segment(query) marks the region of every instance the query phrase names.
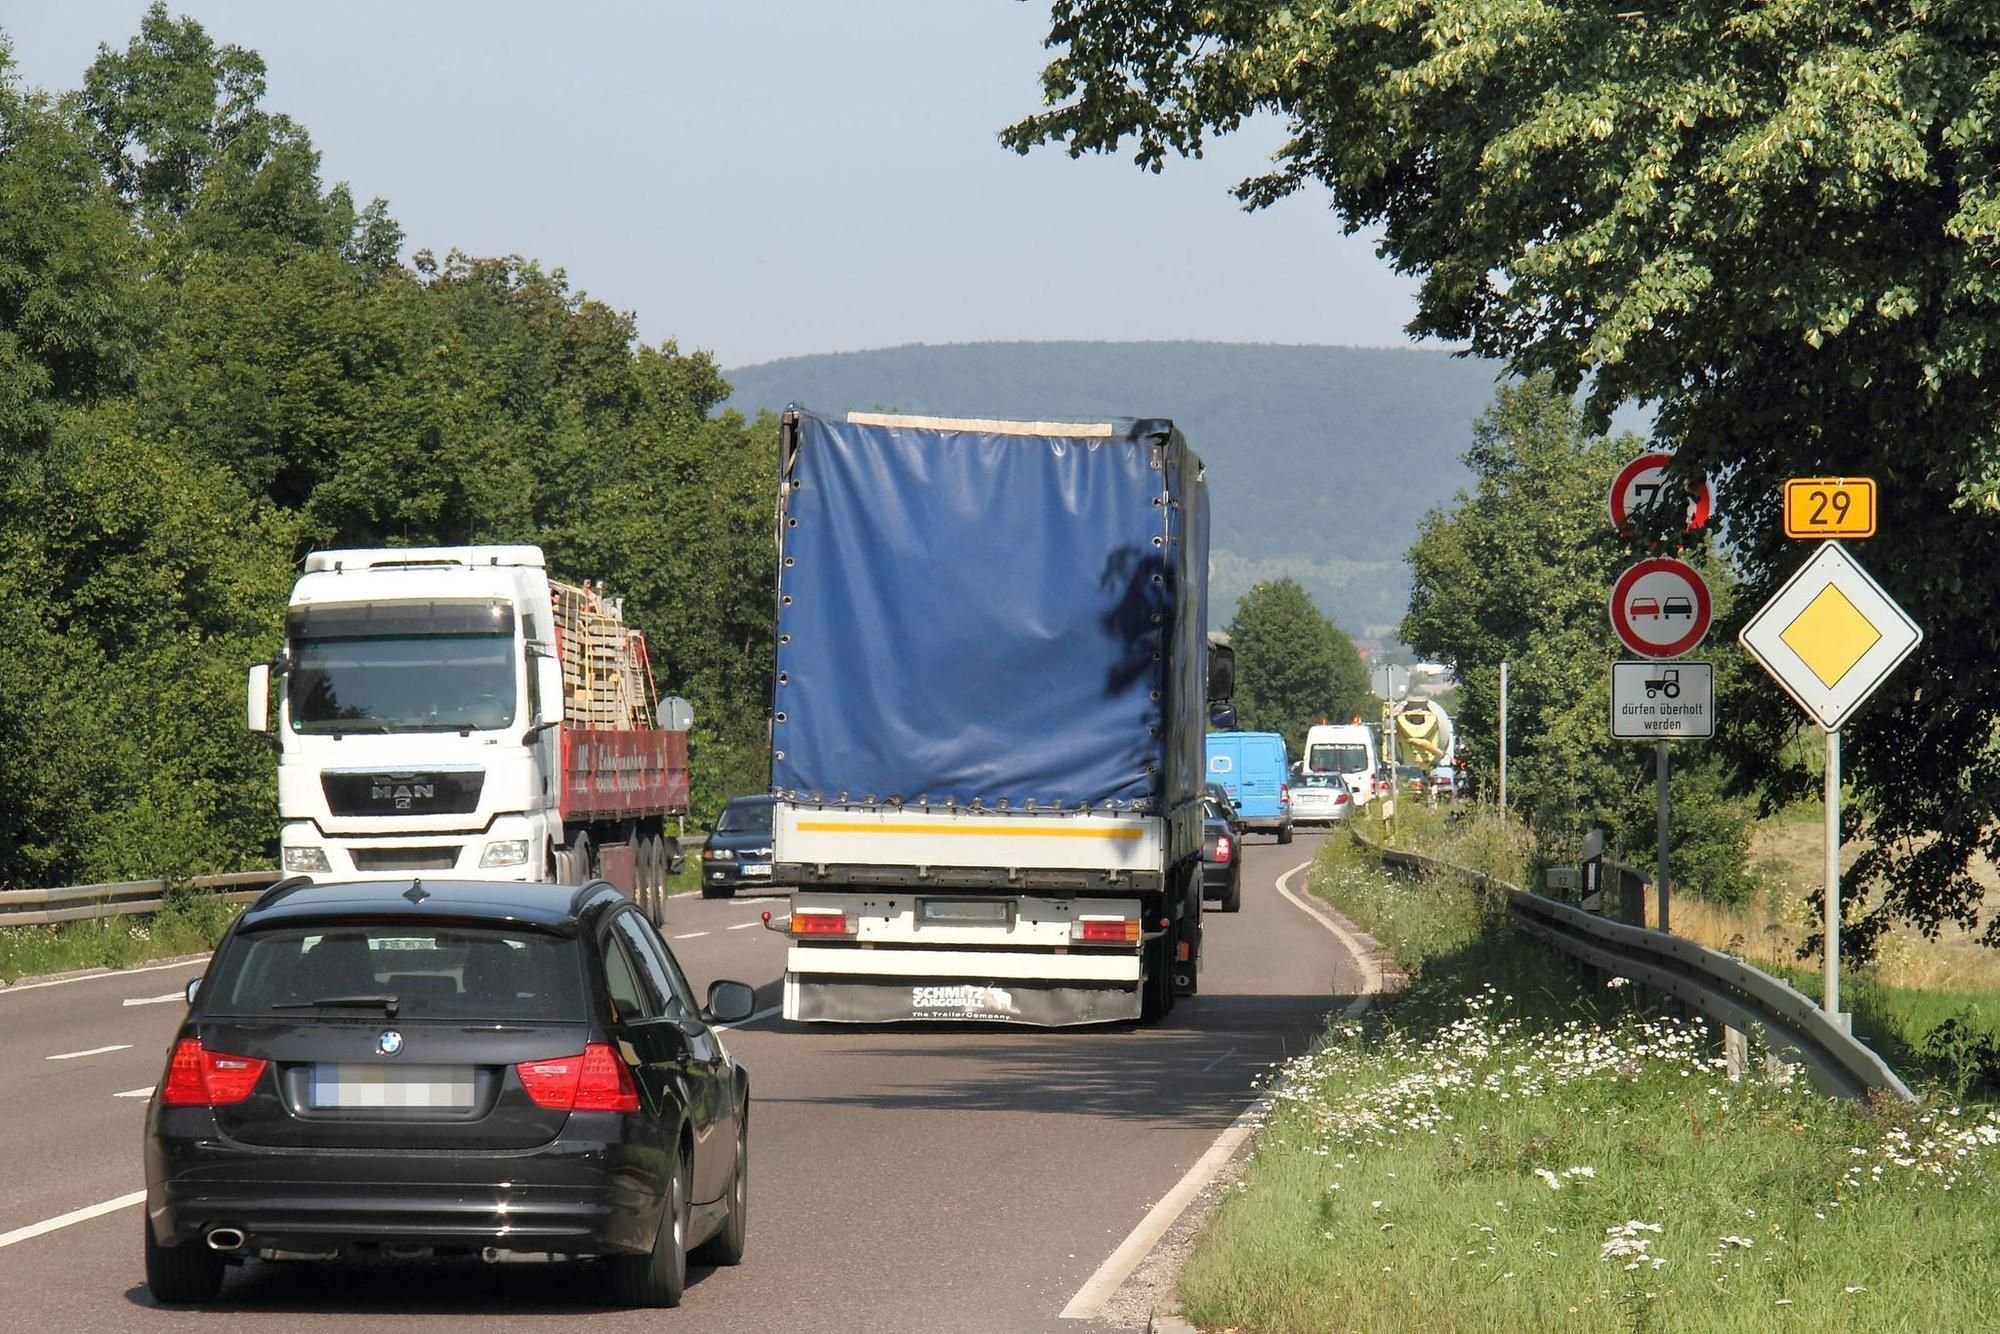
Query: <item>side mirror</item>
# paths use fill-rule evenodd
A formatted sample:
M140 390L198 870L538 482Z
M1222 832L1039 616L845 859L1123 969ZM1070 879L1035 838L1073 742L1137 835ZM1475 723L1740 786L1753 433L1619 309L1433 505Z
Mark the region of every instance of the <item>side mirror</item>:
M204 979L200 975L189 981L186 985L185 992L186 1001L191 1006L194 1002Z
M1232 646L1215 642L1212 638L1208 648L1207 695L1210 702L1224 702L1233 698L1234 688L1234 650Z
M257 733L269 733L269 709L270 667L266 662L251 666L248 673L246 708L246 722L248 730Z
M560 660L552 656L538 656L532 659L535 675L539 714L534 726L541 728L559 726L565 719L563 678Z
M1222 704L1211 708L1210 725L1214 730L1223 731L1235 730L1237 723L1237 714L1232 705Z
M740 982L728 980L717 980L710 984L704 1016L709 1023L732 1024L748 1019L755 1011L755 993L751 987Z

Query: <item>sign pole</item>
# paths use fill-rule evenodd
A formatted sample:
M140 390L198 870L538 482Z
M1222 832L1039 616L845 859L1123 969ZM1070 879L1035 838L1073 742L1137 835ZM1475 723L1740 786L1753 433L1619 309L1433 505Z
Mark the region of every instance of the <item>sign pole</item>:
M1666 740L1656 741L1657 856L1656 873L1656 886L1658 930L1664 933L1670 931L1669 918L1669 749Z
M1839 985L1839 952L1841 917L1839 894L1840 743L1840 731L1826 730L1824 858L1823 955L1823 1010L1836 1024L1840 1024Z
M1503 659L1499 671L1498 749L1498 809L1503 820L1507 810L1507 712L1508 690L1508 663Z

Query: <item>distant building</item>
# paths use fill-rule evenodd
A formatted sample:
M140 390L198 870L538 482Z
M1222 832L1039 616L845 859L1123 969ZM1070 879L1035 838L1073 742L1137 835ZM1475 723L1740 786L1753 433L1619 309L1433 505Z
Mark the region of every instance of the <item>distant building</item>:
M1458 684L1449 666L1445 664L1432 662L1421 662L1412 665L1409 669L1408 694L1415 696L1434 698L1455 688Z

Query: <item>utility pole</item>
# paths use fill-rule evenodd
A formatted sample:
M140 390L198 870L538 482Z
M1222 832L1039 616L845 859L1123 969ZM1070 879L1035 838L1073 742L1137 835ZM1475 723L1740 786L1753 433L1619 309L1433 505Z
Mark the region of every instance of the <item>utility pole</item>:
M1500 665L1499 678L1498 743L1498 808L1504 819L1507 808L1507 723L1508 701L1508 664L1504 659Z

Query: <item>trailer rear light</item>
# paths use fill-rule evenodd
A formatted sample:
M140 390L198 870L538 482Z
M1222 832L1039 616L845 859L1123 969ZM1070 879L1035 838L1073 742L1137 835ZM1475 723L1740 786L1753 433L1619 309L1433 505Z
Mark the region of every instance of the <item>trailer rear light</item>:
M1071 940L1089 944L1137 944L1141 936L1141 923L1135 918L1083 918L1072 923Z
M264 1059L207 1051L197 1038L184 1038L176 1046L171 1056L167 1077L159 1095L164 1106L219 1106L236 1104L246 1100L261 1077L267 1063Z
M837 910L795 909L790 916L790 933L795 936L852 936L858 934L858 922L850 924L845 913Z
M552 1110L636 1113L639 1109L637 1089L629 1069L610 1044L590 1042L581 1054L519 1063L515 1067L524 1090L535 1105Z
M1230 863L1233 849L1230 837L1225 834L1219 834L1216 841L1216 861L1221 864Z

